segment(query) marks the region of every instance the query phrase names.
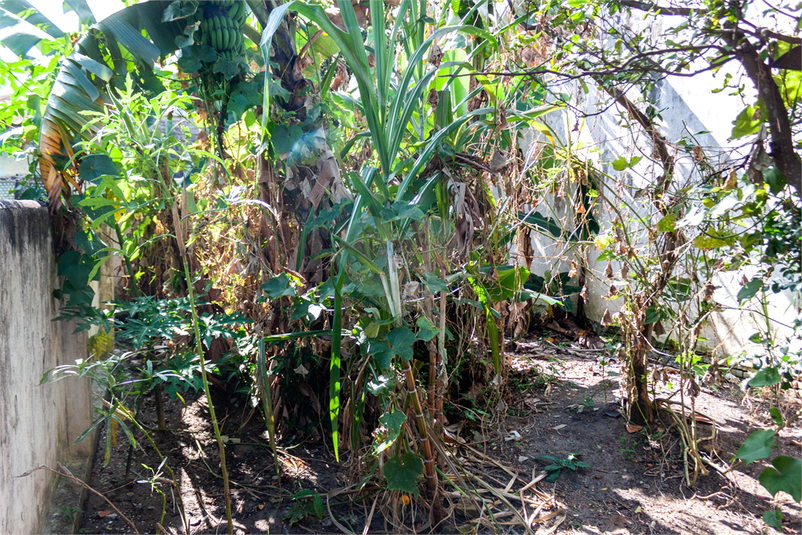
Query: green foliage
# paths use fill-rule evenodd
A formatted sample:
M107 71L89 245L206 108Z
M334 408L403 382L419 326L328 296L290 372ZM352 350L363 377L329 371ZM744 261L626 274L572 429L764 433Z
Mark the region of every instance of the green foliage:
M783 514L779 508L775 508L774 510L765 511L762 516L762 518L767 525L774 528L779 531L782 532L782 524Z
M311 516L319 521L323 519L324 515L323 503L320 494L309 490L302 490L292 495L292 504L285 513L284 518L292 526Z
M380 453L393 445L401 433L403 425L407 418L403 412L396 410L383 414L379 419L381 426L375 433L377 440L375 447L375 452Z
M748 386L756 388L776 385L780 383L782 378L777 367L767 367L757 372L748 382Z
M743 460L748 464L757 460L769 457L775 445L775 432L772 430L760 430L751 434L743 443L736 454L736 457Z
M797 502L802 501L802 460L787 456L778 456L772 460L773 467L768 467L764 469L759 477L759 482L774 496L781 491L788 493Z
M423 464L418 456L411 452L407 452L401 455L393 457L386 461L383 468L383 472L388 484L388 489L393 490L399 490L413 495L418 497L418 488L417 483L420 477L423 473Z
M543 456L536 458L539 460L551 461L551 463L546 465L545 469L548 474L545 480L551 483L556 482L564 470L575 472L585 468L589 468L588 464L579 460L580 455L574 454L568 454L565 458L561 458L549 455Z

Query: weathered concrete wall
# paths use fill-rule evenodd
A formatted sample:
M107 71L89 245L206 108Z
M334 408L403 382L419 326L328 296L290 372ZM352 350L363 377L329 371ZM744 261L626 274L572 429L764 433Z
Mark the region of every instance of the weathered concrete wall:
M39 382L45 372L59 365L68 364L86 356L86 334L73 335L73 325L51 321L58 313L59 302L52 297L56 274L48 212L46 207L34 201L0 201L0 533L41 533L55 480L55 475L42 469L24 477L16 477L41 465L57 469L57 462L69 462L78 457L89 457L94 442L88 439L74 445L75 438L91 424L92 414L89 381L72 378L39 386Z

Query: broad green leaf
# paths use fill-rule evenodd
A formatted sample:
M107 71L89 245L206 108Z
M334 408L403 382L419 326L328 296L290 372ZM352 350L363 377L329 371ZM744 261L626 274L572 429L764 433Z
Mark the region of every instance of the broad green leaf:
M412 452L406 452L401 456L397 456L390 459L386 462L383 469L384 475L388 483L388 489L393 490L399 490L413 495L418 496L417 480L423 473L423 464L420 458Z
M679 215L675 213L669 213L662 218L657 224L657 230L661 232L666 233L674 232L676 229L676 221Z
M238 61L231 61L224 59L220 59L214 64L213 71L215 73L223 74L228 80L235 76L239 74L241 71Z
M787 178L775 167L773 167L763 172L763 179L769 186L772 194L777 195L782 191L787 184Z
M497 281L491 281L487 284L490 297L495 302L510 299L519 291L523 288L524 283L528 280L530 272L522 266L515 268L516 267L501 268L496 271L498 280Z
M195 14L198 8L198 2L194 0L175 0L165 9L162 18L162 22L168 22L186 18Z
M113 75L113 71L105 65L85 55L75 52L68 60L76 63L91 73L97 76L107 83Z
M407 327L401 327L393 330L386 335L386 340L391 346L391 354L400 356L405 362L409 362L413 356L413 346L417 339L414 333Z
M415 203L395 203L392 207L383 209L382 212L385 221L408 220L420 221L425 215Z
M519 212L517 217L522 218L522 223L544 231L556 238L560 238L563 234L563 229L559 222L552 218L544 216L539 213L535 212L527 215L525 212Z
M93 183L100 178L104 176L120 176L119 171L110 157L104 154L92 154L84 157L79 167L79 174L82 179L88 182Z
M290 152L295 144L303 137L304 133L300 126L296 125L289 126L281 124L276 127L271 134L271 142L272 142L277 154L284 154Z
M777 426L783 426L783 418L781 413L777 407L771 407L769 410L771 418Z
M734 125L730 139L731 140L737 139L757 133L763 123L762 113L758 108L751 106L747 106L736 118L732 124Z
M159 57L161 52L159 48L153 43L142 35L141 32L131 25L126 18L111 16L98 23L98 26L105 35L113 37L120 45L125 47L128 51L137 56L148 66L152 66Z
M263 284L262 288L271 299L275 299L284 296L288 296L292 297L296 296L295 290L291 286L289 277L285 272L279 275L270 279Z
M781 532L782 530L782 523L783 515L779 507L769 511L765 511L762 516L763 520L768 526L772 527Z
M69 5L76 14L78 15L80 23L88 25L94 24L96 20L91 9L88 5L87 0L65 0L65 3Z
M57 263L59 276L64 276L69 283L76 289L82 288L88 285L89 281L89 276L92 271L94 266L90 263L86 262L86 257L77 251L66 251L59 256Z
M781 377L777 367L768 367L762 369L756 373L756 375L749 381L748 386L756 388L775 385L781 383Z
M784 491L791 495L796 502L802 501L802 460L787 456L778 456L772 462L773 468L769 467L765 468L759 477L759 481L774 497L779 491Z
M774 446L775 442L775 433L771 430L760 430L751 434L744 442L736 454L737 458L741 459L748 464L757 460L769 457Z
M438 292L448 292L448 285L446 282L435 275L427 272L423 281L424 286L435 296Z
M714 236L704 235L706 234L701 234L695 238L693 242L694 246L700 249L704 249L709 250L715 249L729 245L728 241Z
M378 420L387 432L376 437L380 440L375 449L376 453L380 453L390 447L400 435L403 425L406 420L406 415L401 411L395 410L391 412L383 414Z
M755 278L743 285L743 287L739 291L737 295L738 302L742 304L747 301L751 300L763 286L763 279Z
M7 32L0 40L0 43L7 48L14 54L18 56L24 56L28 51L39 43L46 36L36 28L25 23L21 22L11 27L11 31Z
M0 3L0 8L20 18L29 24L37 27L45 32L52 37L58 38L64 35L57 25L45 16L42 11L36 8L26 0L2 0Z
M422 316L415 322L418 327L417 338L424 341L429 341L438 335L440 331L428 318Z
M655 323L659 321L663 318L663 312L658 308L654 306L651 306L646 309L646 314L644 324L650 324Z
M628 160L624 157L620 157L611 163L613 167L616 171L622 171L626 169L634 167L643 157L634 157L630 160Z

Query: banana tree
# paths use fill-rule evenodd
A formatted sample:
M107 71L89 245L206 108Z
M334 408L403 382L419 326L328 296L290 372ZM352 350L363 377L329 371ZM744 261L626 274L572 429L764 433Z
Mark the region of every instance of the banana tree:
M72 5L79 6L84 21L91 24L90 28L75 44L73 53L62 62L42 117L39 142L41 174L53 211L60 205L62 196L68 197L72 189L80 190L78 167L81 157L79 143L95 136L101 125L92 123L86 112L97 114L113 102L109 92L123 87L127 77L133 77L138 91L153 95L163 91L157 61L177 53L179 66L186 72L204 71L224 86L244 70L245 38L259 33L245 25L245 2L218 0L207 2L154 0L130 6L96 23L83 1L72 1ZM34 45L20 37L12 42L21 48ZM30 8L24 0L13 0L24 5L26 13ZM38 16L28 21L43 23Z

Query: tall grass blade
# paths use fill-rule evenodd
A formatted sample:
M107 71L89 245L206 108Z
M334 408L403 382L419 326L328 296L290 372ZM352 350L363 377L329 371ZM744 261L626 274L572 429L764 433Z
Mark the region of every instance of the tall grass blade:
M332 437L335 459L339 463L339 444L338 421L340 406L340 392L341 388L340 375L341 370L342 312L343 303L342 296L342 288L345 276L344 262L336 279L335 284L334 307L332 327L332 343L330 369L329 402L329 409L332 431Z

